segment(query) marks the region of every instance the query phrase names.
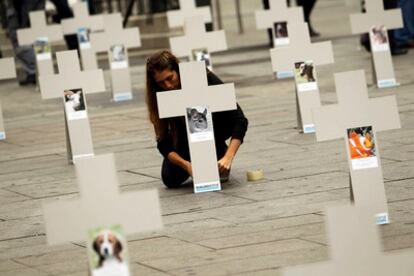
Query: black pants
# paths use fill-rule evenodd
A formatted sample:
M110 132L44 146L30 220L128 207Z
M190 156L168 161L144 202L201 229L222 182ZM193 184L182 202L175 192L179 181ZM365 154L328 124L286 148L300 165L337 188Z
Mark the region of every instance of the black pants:
M168 158L164 158L162 165L161 171L161 175L164 185L170 188L177 188L181 186L190 176L187 171L176 165L175 165L168 160ZM227 148L227 144L223 141L218 144L216 140L216 146L217 160L221 159L225 155ZM190 161L190 157L188 152L188 148L184 147L177 149L177 153L184 159Z

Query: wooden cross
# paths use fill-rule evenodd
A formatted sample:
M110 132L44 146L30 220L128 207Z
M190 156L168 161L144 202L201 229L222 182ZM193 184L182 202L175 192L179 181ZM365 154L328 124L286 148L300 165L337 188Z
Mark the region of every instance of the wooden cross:
M60 200L43 205L43 212L45 220L46 232L48 244L54 245L88 240L88 232L94 229L101 228L108 228L114 225L120 225L126 235L131 235L149 231L154 231L162 228L162 221L159 200L157 190L137 191L136 192L120 193L118 179L113 155L109 154L87 159L80 160L75 166L80 192L80 199ZM88 248L93 247L89 242ZM125 251L125 247L121 250Z
M54 42L63 41L63 34L61 25L47 25L46 19L44 11L35 11L29 13L31 28L26 28L17 30L17 36L19 45L33 45L39 39L45 39L50 47L50 43ZM52 74L54 73L53 62L51 54L44 59L40 59L40 55L37 55L37 70L38 76Z
M65 90L76 89L82 89L83 95L94 93L105 92L105 84L102 70L81 71L78 56L76 51L64 51L56 53L58 62L59 74L55 75L41 76L39 80L41 93L43 99L59 98L63 99ZM85 113L83 118L72 120L69 118L65 108L66 138L67 136L68 156L69 160L74 162L81 158L93 156L93 146L89 120L87 116L87 108L85 108ZM84 99L86 106L86 99Z
M198 16L196 17L189 17L185 19L184 32L185 30L185 36L180 37L170 38L171 49L174 54L179 57L188 57L190 61L196 61L194 55L194 51L201 50L205 50L208 54L220 51L223 51L228 49L224 30L218 31L206 32L205 27L202 16Z
M314 276L376 276L388 276L392 275L405 276L409 276L413 275L414 267L414 251L395 251L383 253L381 248L379 231L372 218L372 214L369 209L359 208L350 205L346 205L327 209L327 230L330 242L331 260L319 263L316 263L283 269L282 276L301 276L305 275Z
M313 110L314 121L316 128L316 135L317 141L325 141L344 138L346 144L348 160L351 178L351 199L354 200L356 205L366 205L371 207L377 215L377 224L389 223L388 209L380 160L380 154L376 136L377 132L396 129L401 127L397 104L395 96L391 96L371 99L368 96L364 71L361 70L335 74L335 81L338 99L338 104L325 106ZM350 136L351 129L371 127L372 131L375 156L360 158L351 155L354 150L360 151L364 147L361 139L356 140L356 144L360 143L360 145L355 145L355 139Z
M398 84L396 81L388 37L386 30L397 29L403 27L403 23L402 14L400 9L384 10L383 0L366 0L365 3L366 13L356 14L350 15L351 29L353 34L370 33L371 51L373 59L373 75L378 87L381 88L397 86ZM375 35L373 29L374 28L380 32Z
M179 10L173 10L167 12L167 18L169 27L171 28L184 26L185 20L186 18L196 16L202 16L204 23L208 23L212 22L212 19L210 7L196 7L195 0L179 0L180 8Z
M80 29L84 28L92 32L102 31L104 28L104 21L102 15L90 15L88 9L86 2L77 2L72 7L74 15L74 18L63 19L61 23L63 28L63 34L78 34ZM80 52L82 64L82 68L85 70L90 70L98 68L95 52L91 48L90 42L86 43L80 43L79 44L80 48Z
M13 58L3 58L1 59L0 60L0 80L4 80L9 79L16 78L16 76L15 63ZM5 140L6 138L5 128L4 125L3 114L1 106L1 101L0 104L0 140Z
M333 63L334 61L332 46L331 42L325 42L311 43L307 23L290 23L288 26L288 30L290 34L290 42L289 46L283 47L278 47L270 50L272 63L272 68L274 72L291 70L295 68L295 63L308 61L312 61L313 66L323 65ZM314 86L302 91L297 82L296 87L296 93L298 112L297 116L298 120L298 127L303 130L304 133L314 133L314 124L312 114L312 109L320 106L320 98L319 91L316 80L315 81ZM316 69L315 71L315 79L316 79Z
M90 37L92 47L96 53L107 52L110 60L111 54L111 48L115 46L124 47L125 53L125 59L121 68L116 68L111 64L111 80L113 97L114 101L123 101L132 99L132 89L131 80L128 62L128 49L140 47L141 45L140 33L138 28L134 28L124 29L122 25L122 18L119 13L104 15L104 32L92 33Z
M209 138L202 141L196 141L192 139L193 135L190 130L187 113L189 109L202 106L207 108L209 113L217 112L237 109L234 84L228 84L209 86L208 87L205 64L202 62L179 63L181 83L181 90L158 92L157 97L159 115L161 119L166 118L186 116L187 132L189 144L194 184L194 189L195 193L202 192L221 190L213 130L211 127L211 134Z

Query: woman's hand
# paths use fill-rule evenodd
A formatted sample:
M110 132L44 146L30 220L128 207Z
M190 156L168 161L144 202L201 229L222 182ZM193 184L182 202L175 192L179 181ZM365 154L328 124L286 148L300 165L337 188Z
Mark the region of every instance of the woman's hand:
M219 172L221 173L230 171L233 159L234 158L229 157L225 155L225 156L218 161Z

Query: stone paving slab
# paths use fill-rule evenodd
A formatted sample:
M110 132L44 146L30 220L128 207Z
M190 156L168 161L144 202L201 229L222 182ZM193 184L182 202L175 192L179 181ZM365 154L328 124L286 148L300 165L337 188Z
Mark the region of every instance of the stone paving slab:
M326 260L329 256L324 214L325 206L349 202L349 174L344 140L339 140L317 143L314 135L299 134L296 123L294 80L275 80L272 75L266 32L255 31L253 10L261 7L261 1L242 1L246 33L238 35L231 1L223 1L223 25L227 31L230 47L239 49L213 55L215 71L224 81L235 83L238 100L249 120L249 129L244 143L234 162L229 183L223 184L223 191L209 194L193 195L191 184L175 190L167 190L160 181L161 156L157 151L152 127L148 120L144 103L145 73L143 54L134 54L131 59L134 100L122 103L112 103L110 93L87 95L91 128L96 154L114 153L122 193L156 188L160 196L164 226L161 231L132 235L129 240L129 250L133 275L256 275L280 275L281 267ZM1 81L0 86L8 140L0 142L0 275L20 276L67 275L75 276L86 275L88 270L85 243L74 243L58 246L47 246L41 203L80 197L73 166L67 163L62 104L60 100L42 101L36 88L21 88L13 81ZM414 52L394 58L397 78L402 85L396 88L379 90L373 85L370 55L358 46L358 37L350 36L347 16L354 7L346 7L343 0L319 0L313 16L315 28L324 35L318 40L332 39L336 64L317 67L322 104L333 104L337 102L333 73L362 69L366 70L369 97L396 95L403 129L377 133L385 184L390 211L391 224L379 227L384 251L414 249L414 82L410 68L414 59ZM255 182L247 182L245 171L259 168L265 169L265 179ZM107 88L109 92L108 73L106 69Z

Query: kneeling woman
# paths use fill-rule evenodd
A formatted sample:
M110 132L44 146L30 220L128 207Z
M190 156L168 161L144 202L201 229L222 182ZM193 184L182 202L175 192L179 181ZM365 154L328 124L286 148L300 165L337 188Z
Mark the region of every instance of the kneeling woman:
M158 149L164 158L161 171L163 183L170 188L174 188L178 187L192 175L192 169L189 150L185 119L184 117L179 117L164 119L159 119L158 109L156 95L157 92L182 89L181 88L178 60L174 55L167 51L163 51L153 55L147 59L147 77L146 100L150 120L154 127ZM236 110L212 113L218 165L221 181L227 182L233 159L242 143L249 123L238 104ZM218 85L223 83L219 78L207 69L207 77L209 85ZM230 137L230 142L228 146L226 142Z

